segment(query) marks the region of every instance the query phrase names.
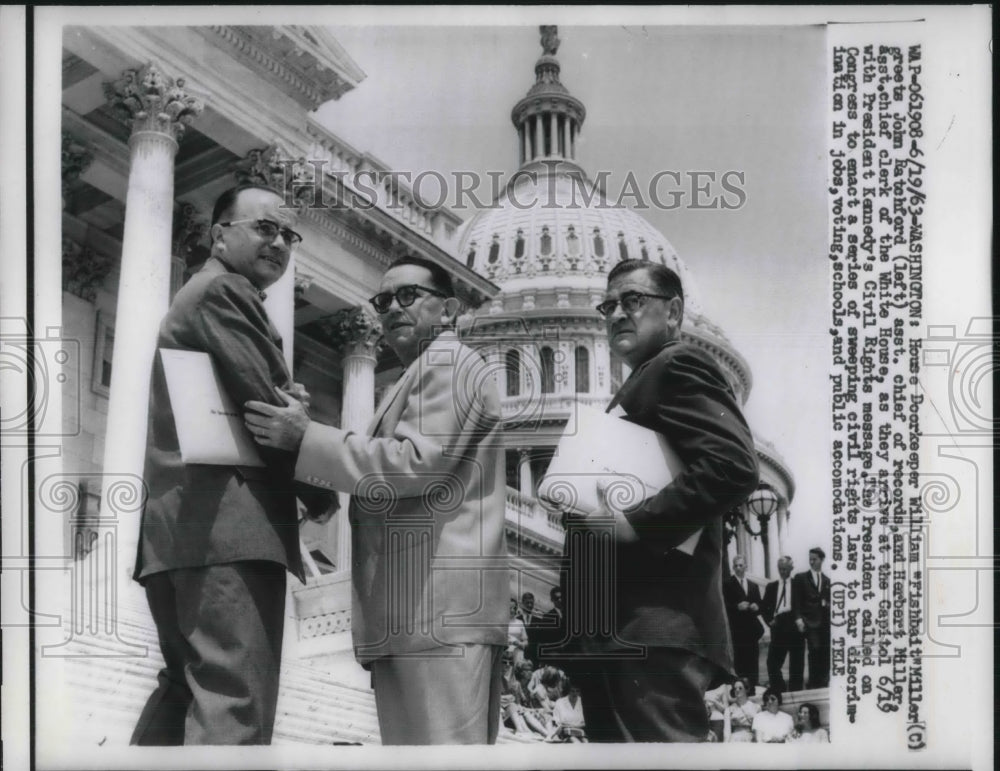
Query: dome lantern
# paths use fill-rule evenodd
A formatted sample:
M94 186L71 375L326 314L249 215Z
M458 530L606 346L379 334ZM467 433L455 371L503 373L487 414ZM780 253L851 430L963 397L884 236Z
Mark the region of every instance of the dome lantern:
M520 169L528 169L543 162L565 164L569 170L583 171L575 164L576 144L586 113L584 105L569 92L559 79L560 65L555 55L560 43L555 25L539 26L543 51L535 66L536 82L512 110L511 119L518 132Z
M576 161L577 138L587 111L559 80L557 26L540 26L542 53L535 65L535 83L513 109L510 117L518 132L520 165L505 189L490 206L474 214L458 231L456 258L497 285L503 290L478 314L477 329L500 328L512 317L538 333L557 325L575 329L581 340L604 337L604 322L595 309L605 290L608 272L621 260L637 259L667 266L680 276L684 292L684 320L681 330L682 338L708 350L720 364L741 402L746 400L752 386L751 369L718 327L705 315L695 277L665 236L641 215L608 199L602 185L596 184ZM608 389L610 381L601 377L609 354L603 342L595 370L597 381Z

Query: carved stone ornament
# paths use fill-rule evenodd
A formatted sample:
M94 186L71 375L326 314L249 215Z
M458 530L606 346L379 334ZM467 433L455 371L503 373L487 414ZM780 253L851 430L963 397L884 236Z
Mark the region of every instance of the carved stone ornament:
M95 252L89 248L82 247L70 239L64 238L62 242L62 289L90 302L94 302L97 292L110 272L113 262L110 257Z
M105 96L117 117L132 128L133 134L142 131L159 132L179 141L186 126L191 124L204 108L202 101L184 91L185 80L181 78L174 80L165 75L156 63L152 62L141 68L125 70L119 80L104 83Z
M539 28L541 36L541 44L544 54L553 56L556 55L558 48L560 44L560 40L557 35L558 26L554 25L541 25Z
M182 259L187 267L202 263L207 259L209 250L204 240L209 230L208 220L200 215L197 209L192 203L181 203L175 210L173 222L172 254L176 257Z
M294 295L296 301L302 300L304 296L314 281L314 277L312 275L296 272L294 276Z
M332 316L319 322L318 325L323 331L327 341L343 355L358 354L377 355L381 344L383 332L380 321L362 305L339 311Z
M62 139L61 173L63 186L73 182L90 166L94 158L93 154L85 147L77 142L69 133L63 132Z
M292 159L289 153L276 143L264 148L250 150L244 158L234 163L233 169L238 185L255 184L269 186L285 195L285 205L296 206L300 211L309 206L316 200L317 191L316 184L322 184L322 180L317 180L315 167L303 157Z

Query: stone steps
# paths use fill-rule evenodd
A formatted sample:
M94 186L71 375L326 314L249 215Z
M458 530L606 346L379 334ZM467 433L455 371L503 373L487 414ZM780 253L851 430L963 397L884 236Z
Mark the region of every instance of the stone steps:
M119 606L117 627L120 638L101 636L71 636L67 628L67 643L59 648L65 679L72 692L75 740L91 746L124 746L128 741L142 707L156 685L156 677L163 664L155 628L147 608ZM287 651L282 666L274 739L274 744L308 744L321 745L345 742L378 745L380 741L373 693L340 683L334 674L314 668L293 658L294 651ZM134 655L135 644L147 646L146 655Z
M141 709L155 687L157 674L163 664L155 628L146 608L119 608L118 633L122 640L111 637L71 637L67 631L67 644L60 649L66 681L72 692L74 741L86 746L121 747L127 744ZM377 746L380 741L373 692L338 681L335 671L311 665L308 659L295 659L293 645L283 660L273 744L286 746L352 743ZM503 730L498 738L498 744L532 744L538 742ZM133 655L135 644L147 646L146 655Z

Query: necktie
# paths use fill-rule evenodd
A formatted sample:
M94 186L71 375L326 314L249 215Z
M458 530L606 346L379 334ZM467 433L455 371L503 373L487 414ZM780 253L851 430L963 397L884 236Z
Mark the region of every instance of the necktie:
M781 590L778 602L778 610L779 614L783 609L785 596L785 581L786 580L782 579L782 583Z

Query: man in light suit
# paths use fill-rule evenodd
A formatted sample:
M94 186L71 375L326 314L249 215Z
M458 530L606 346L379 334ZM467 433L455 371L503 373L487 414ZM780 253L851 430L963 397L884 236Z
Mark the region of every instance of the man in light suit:
M386 340L407 369L382 401L366 435L312 423L293 398L283 410L258 402L247 403L247 425L261 445L298 451L296 478L351 494L350 515L353 538L353 635L356 657L372 674L383 744L494 743L499 727L501 656L506 643L509 614L509 588L504 529L504 472L499 444L500 412L498 386L479 354L461 343L451 328L458 306L447 271L421 258L401 258L388 269L372 302L381 319Z
M311 518L323 522L337 508L334 494L293 481L295 455L285 450L261 448L265 468L183 464L161 359L157 354L153 371L144 480L149 491L142 518L135 578L144 584L166 664L135 728L132 744L269 744L275 717L284 615L286 569L302 579L296 496L303 500ZM278 193L267 187L232 188L219 197L212 215L212 252L204 267L179 290L159 329L158 348L203 351L211 356L224 389L237 405L251 398L281 403L275 389L294 387L283 357L281 342L262 305L263 291L286 271L291 248L301 239L291 228L295 221Z
M791 556L783 556L777 561L779 579L768 584L765 590L762 606L762 616L771 628L771 638L767 658L767 665L770 688L783 693L787 689L794 692L803 688L804 655L804 639L801 630L797 628L796 617L793 611L797 600L796 595L798 589L791 578L793 563ZM782 667L787 656L789 663L789 677L787 685L782 673Z
M723 583L723 594L732 638L734 654L734 668L738 677L746 677L752 687L756 687L759 677L759 640L763 634L764 628L760 618L761 596L759 586L746 578L746 560L742 555L738 555L733 558L733 574Z
M578 640L588 656L573 667L573 681L580 684L589 740L605 742L640 741L701 742L710 731L703 693L713 684L732 675L732 652L722 593L723 515L754 491L759 477L753 439L729 382L708 353L680 339L684 297L679 277L665 266L645 261L625 260L610 270L604 301L596 308L605 318L610 348L632 368L632 373L613 398L608 411L620 406L628 420L662 434L685 467L666 487L624 511L600 511L583 519L584 529L611 521L615 538L611 586L594 588L595 594L609 594L614 606L603 617L617 618L614 634ZM609 580L610 565L587 567L591 548L571 530L578 527L568 522L569 578L565 587L569 629L587 628L587 620L572 617L581 610L579 582Z
M808 660L808 688L821 688L829 686L830 650L830 579L821 572L825 554L821 548L817 547L809 550L809 570L795 575L792 582L795 586L793 609L797 628L805 637Z

